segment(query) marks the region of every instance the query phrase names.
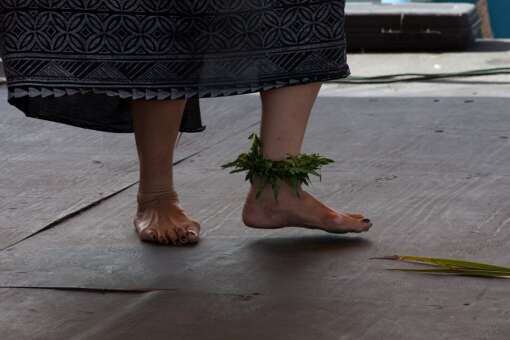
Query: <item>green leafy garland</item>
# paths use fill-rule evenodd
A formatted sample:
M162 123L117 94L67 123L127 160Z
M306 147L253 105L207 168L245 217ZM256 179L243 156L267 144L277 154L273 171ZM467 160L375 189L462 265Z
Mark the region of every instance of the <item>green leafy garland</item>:
M273 195L276 201L278 197L279 185L278 180L287 181L291 186L295 194L299 197L298 187L298 183L310 184L309 173L318 176L321 181L321 175L316 171L322 166L334 162L334 160L323 157L316 153L308 154L299 154L295 156L288 154L286 158L282 160L271 160L263 157L261 139L253 132L248 138L253 140L249 153L241 153L236 160L220 166L224 169L230 167L235 168L229 173L235 173L243 171L248 171L245 179L253 183L254 176L264 179L263 185L258 190L256 194L257 199L267 184L271 184Z

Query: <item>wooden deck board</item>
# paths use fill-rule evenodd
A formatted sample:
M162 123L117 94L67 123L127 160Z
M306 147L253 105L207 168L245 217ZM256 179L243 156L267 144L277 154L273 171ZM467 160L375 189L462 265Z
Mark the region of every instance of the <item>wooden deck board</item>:
M6 103L6 89L0 88L0 144L2 148L0 156L0 231L2 235L0 242L1 250L62 219L130 186L136 185L138 178L138 165L134 134L116 134L76 128L57 123L25 117L22 112ZM245 98L235 97L228 102L223 98L216 98L202 101L204 122L208 126L204 132L193 134L183 134L176 151L175 162L178 162L225 139L257 123L260 118L258 96L245 96Z
M321 98L315 108L305 140L305 151L319 151L338 161L324 168L322 181L315 180L308 190L335 208L362 211L374 221L374 228L367 234L339 236L318 231L295 229L262 231L244 227L240 219L243 200L248 188L241 174L230 175L218 167L248 147L247 135L259 127L254 125L179 163L174 169L183 207L203 224L203 236L198 246L183 248L151 245L139 242L132 228L136 188L132 187L80 214L1 253L0 286L51 287L105 289L160 289L171 290L126 296L114 301L108 315L97 307L104 320L82 320L66 330L71 336L81 324L86 330L77 336L82 339L137 339L148 333L152 339L166 339L170 331L177 339L255 339L276 337L283 339L404 339L505 339L510 327L507 321L510 314L507 281L471 278L426 276L384 271L393 265L369 259L369 257L398 253L475 259L504 265L510 263L510 255L505 251L510 235L507 222L510 218L509 140L501 138L510 128L510 119L506 112L508 99L481 99L471 104L457 97L429 108L430 98L379 99L375 102L364 99ZM51 322L46 319L28 327L35 333L54 334L52 330L40 331L42 324L58 324L58 314L67 309L77 312L70 299L59 302ZM25 304L37 306L44 302L30 289ZM103 305L116 294L89 293ZM20 300L19 296L5 301L8 307ZM4 308L3 319L8 321L9 315Z

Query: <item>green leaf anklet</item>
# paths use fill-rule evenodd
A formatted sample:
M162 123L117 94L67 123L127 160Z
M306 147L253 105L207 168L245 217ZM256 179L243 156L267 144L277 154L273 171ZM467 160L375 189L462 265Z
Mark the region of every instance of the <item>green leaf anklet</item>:
M290 185L297 197L300 197L297 189L299 183L310 184L309 174L318 176L321 181L321 175L316 171L322 166L334 162L334 160L323 157L316 153L308 154L301 153L295 156L288 154L286 158L282 160L271 160L263 157L261 139L253 132L248 138L253 140L249 153L241 153L236 160L220 166L224 169L230 167L235 168L229 172L234 173L244 171L248 171L245 180L249 180L252 184L254 176L264 180L262 186L257 189L256 198L258 198L267 184L271 184L273 195L276 201L278 197L279 185L278 180L287 181Z

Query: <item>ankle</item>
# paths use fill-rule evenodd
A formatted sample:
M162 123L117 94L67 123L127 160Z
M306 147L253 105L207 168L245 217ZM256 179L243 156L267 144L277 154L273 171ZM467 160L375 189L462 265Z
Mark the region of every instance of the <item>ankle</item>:
M162 174L150 176L146 175L141 175L140 173L140 177L138 187L138 192L149 193L155 193L166 192L174 190L173 176L162 175Z
M172 182L152 183L146 181L140 180L138 187L138 191L139 193L148 194L154 194L171 192L175 192L174 187Z
M277 180L278 188L278 200L283 199L288 199L291 197L297 198L297 197L289 181L285 180ZM261 193L259 198L261 198L265 200L270 199L274 202L274 197L272 189L271 184L267 183ZM251 186L251 191L255 194L263 184L263 178L254 177ZM300 196L304 192L302 188L300 182L297 185L297 190Z
M152 200L158 198L163 198L178 201L178 195L176 191L172 188L162 189L157 190L153 189L148 189L144 188L144 189L139 188L137 195L137 199L139 203L142 202Z
M176 192L173 188L161 189L153 189L139 188L138 193L141 194L146 195L161 194L172 193L176 193Z

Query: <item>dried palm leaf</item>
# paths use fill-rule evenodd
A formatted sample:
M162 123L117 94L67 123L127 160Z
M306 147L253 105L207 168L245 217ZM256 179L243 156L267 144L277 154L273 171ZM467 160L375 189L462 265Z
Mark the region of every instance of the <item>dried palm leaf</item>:
M510 277L510 268L483 263L462 260L439 258L412 256L405 256L396 255L392 256L378 257L371 259L376 259L396 261L433 266L437 268L433 269L415 269L393 268L387 269L393 271L412 272L416 272L438 274L442 274L489 277L500 278L505 278Z

